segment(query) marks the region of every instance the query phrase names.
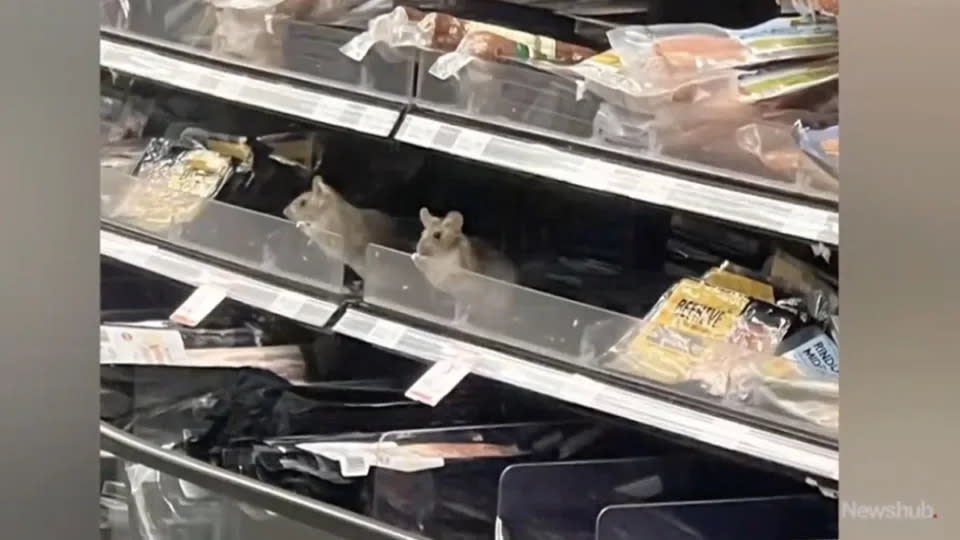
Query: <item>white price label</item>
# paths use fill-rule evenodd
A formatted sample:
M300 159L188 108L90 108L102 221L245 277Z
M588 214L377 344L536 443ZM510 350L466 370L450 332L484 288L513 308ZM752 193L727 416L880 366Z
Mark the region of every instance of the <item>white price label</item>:
M428 147L432 145L433 141L441 127L441 124L427 119L409 118L404 125L403 132L403 139L412 143L424 145Z
M180 334L177 330L164 329L138 328L121 326L100 326L100 364L162 365L181 365L187 360L187 354Z
M301 294L288 291L281 291L272 303L268 306L267 310L271 312L288 318L295 319L308 300L307 296Z
M583 405L589 405L594 403L598 397L605 389L605 385L592 379L575 373L569 380L564 389L569 401Z
M455 140L451 150L457 154L468 157L476 158L481 156L489 143L492 139L492 136L488 134L469 131L461 131Z
M205 284L198 287L184 303L170 316L170 320L179 324L191 327L195 327L215 309L227 296L227 290L222 286Z
M430 406L435 406L459 384L471 371L470 366L465 363L449 360L444 360L434 364L411 386L405 394L407 398L424 403Z
M398 343L404 334L406 329L403 325L383 319L379 319L371 330L368 335L368 342L390 349L393 349Z
M120 257L124 262L140 267L147 267L150 260L155 254L159 252L159 248L157 245L137 243L132 242L122 248Z

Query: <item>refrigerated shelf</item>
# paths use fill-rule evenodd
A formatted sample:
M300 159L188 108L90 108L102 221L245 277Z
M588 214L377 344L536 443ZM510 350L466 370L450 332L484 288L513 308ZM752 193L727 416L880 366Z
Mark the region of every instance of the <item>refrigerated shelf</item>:
M522 356L509 354L459 338L411 325L399 312L396 318L347 304L339 319L331 320L341 306L272 284L172 250L144 239L101 230L101 254L128 264L195 286L212 283L223 286L231 298L316 327L332 326L333 331L426 362L450 361L467 363L472 373L652 427L671 434L787 467L829 482L839 481L839 455L835 445L823 444L757 427L746 420L731 419L657 396L646 395L632 388L623 388L583 373L554 367L553 359L531 354Z
M682 210L793 238L835 246L839 244L839 212L835 204L750 188L750 181L719 175L706 176L695 170L686 175L681 164L659 165L650 159L639 164L623 156L611 157L609 152L595 151L585 146L572 151L556 137L541 140L531 134L506 133L494 118L475 118L466 123L460 114L433 111L428 114L418 112L412 87L407 98L374 96L368 89L339 86L336 90L274 70L223 61L191 49L177 48L175 55L169 47L144 38L125 36L121 39L108 31L101 36L101 66L182 89L322 124L395 140L495 166L656 205Z

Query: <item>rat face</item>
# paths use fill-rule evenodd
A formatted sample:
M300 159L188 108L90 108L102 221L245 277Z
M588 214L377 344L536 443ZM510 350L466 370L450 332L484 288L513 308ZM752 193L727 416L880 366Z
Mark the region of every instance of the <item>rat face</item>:
M293 200L283 211L283 215L292 221L301 222L311 222L320 219L329 209L331 205L332 191L325 185L320 177L316 177L313 182L313 189L300 195Z
M458 212L452 211L442 218L431 215L426 207L420 210L420 218L424 228L417 246L418 253L426 256L442 254L447 252L454 248L462 236L463 215Z

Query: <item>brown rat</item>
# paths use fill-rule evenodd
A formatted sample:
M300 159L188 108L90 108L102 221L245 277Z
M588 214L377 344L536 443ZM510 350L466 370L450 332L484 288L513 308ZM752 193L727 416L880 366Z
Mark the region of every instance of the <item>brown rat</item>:
M365 271L366 246L371 243L389 246L396 244L394 221L387 215L379 210L358 208L350 204L335 190L325 183L320 176L316 176L313 181L312 189L296 197L283 211L284 216L297 223L297 227L329 255L343 261L363 278ZM329 233L341 236L343 244L342 249L337 239L331 237Z
M470 308L496 309L507 308L510 286L481 278L471 274L477 274L511 284L516 282L517 272L513 264L502 254L481 240L466 236L462 231L464 219L460 212L452 211L441 217L431 215L427 208L421 208L420 219L424 228L417 245L416 265L434 287L453 296L457 303L456 322L462 322Z

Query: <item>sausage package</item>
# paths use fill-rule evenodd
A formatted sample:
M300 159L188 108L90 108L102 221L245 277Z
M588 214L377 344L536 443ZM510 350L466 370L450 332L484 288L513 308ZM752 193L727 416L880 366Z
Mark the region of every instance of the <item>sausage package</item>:
M834 21L823 21L801 17L781 17L747 29L735 30L707 24L669 24L649 26L626 26L613 29L608 34L612 47L622 59L631 77L642 83L671 80L717 70L745 68L777 61L835 55L839 50L838 27Z
M605 367L658 382L673 385L693 383L709 395L722 396L726 394L728 375L733 366L744 358L760 353L773 353L790 327L792 320L788 313L770 304L753 299L742 293L693 279L681 279L666 293L648 315L641 326L626 337L615 347L613 360Z
M802 329L781 343L775 355L758 356L735 364L730 374L728 400L805 420L831 431L838 429L839 413L838 399L839 389L839 349L833 339L816 326L811 326Z
M754 122L737 129L736 138L738 146L746 152L754 156L774 175L791 180L798 186L821 192L839 193L839 181L838 176L818 163L802 146L796 136L796 127L776 122Z
M440 56L430 68L430 74L442 80L447 79L458 72L475 58L494 61L528 63L534 65L542 64L547 66L576 64L594 55L595 51L585 47L556 40L546 36L532 34L495 25L471 22L467 27L467 32L460 41L455 51Z
M558 41L554 39L500 26L462 19L443 13L424 13L412 8L398 7L391 12L372 19L368 25L368 30L358 35L340 49L342 53L357 61L361 61L375 44L382 43L392 48L409 47L448 53L440 56L429 72L440 79L448 79L474 58L498 61L517 61L530 63L573 64L593 55L595 51L584 47Z

